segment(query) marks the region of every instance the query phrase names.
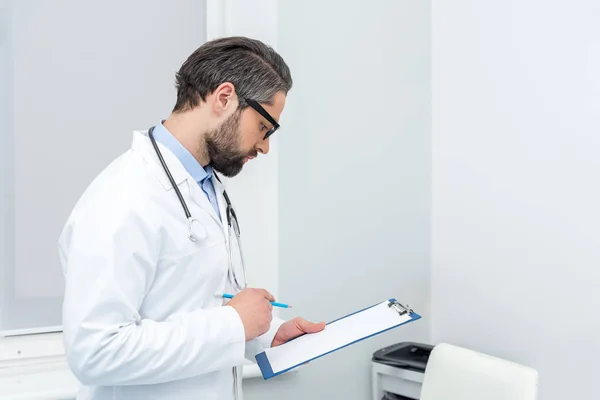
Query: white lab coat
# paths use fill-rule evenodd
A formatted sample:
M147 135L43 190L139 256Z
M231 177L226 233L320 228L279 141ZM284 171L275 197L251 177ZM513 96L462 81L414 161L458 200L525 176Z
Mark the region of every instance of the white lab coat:
M274 318L268 333L246 344L243 325L237 312L214 294L232 291L228 278L228 240L223 186L215 180L223 224L204 193L173 153L159 143L159 148L193 216L201 222L200 238L195 243L188 239L188 221L145 131L134 133L132 148L114 161L93 181L77 203L60 236L59 251L66 282L63 312L64 343L69 366L83 386L77 399L195 399L234 399L233 368L269 346L282 321ZM241 384L241 368L237 368L239 388Z

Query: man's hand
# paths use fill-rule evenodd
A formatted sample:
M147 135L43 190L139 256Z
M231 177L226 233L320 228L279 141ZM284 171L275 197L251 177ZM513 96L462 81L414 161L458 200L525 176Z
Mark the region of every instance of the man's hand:
M281 325L274 338L272 343L272 347L278 346L288 341L307 333L316 333L323 330L326 324L324 322L314 323L309 322L301 318L297 317Z
M246 340L247 342L267 332L270 328L270 324L272 320L272 306L270 302L274 300L273 296L264 289L245 289L231 299L226 305L235 308L241 319L245 330Z

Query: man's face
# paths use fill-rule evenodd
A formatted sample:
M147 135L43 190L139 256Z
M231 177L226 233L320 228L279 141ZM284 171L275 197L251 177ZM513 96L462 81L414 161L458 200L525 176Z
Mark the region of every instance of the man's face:
M208 132L205 136L208 154L214 169L228 177L233 177L240 172L247 161L257 157L258 153L267 154L269 150L269 138L265 138L266 133L272 128L272 124L252 107L247 107L242 111L236 111L216 129ZM285 105L285 95L280 91L273 97L273 105L261 104L264 109L278 122Z

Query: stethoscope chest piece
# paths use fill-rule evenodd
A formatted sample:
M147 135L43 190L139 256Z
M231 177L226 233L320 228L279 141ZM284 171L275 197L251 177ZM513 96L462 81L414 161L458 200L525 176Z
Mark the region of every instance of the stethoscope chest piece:
M190 217L188 219L188 237L190 241L195 242L202 239L206 238L207 234L205 229L199 221L196 218Z

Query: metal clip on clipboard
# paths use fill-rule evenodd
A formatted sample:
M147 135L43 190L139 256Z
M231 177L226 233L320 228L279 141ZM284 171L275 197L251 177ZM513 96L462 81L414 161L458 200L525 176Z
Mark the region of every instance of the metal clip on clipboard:
M389 307L394 309L400 314L398 315L402 316L408 313L410 314L414 312L413 311L408 305L405 306L395 300L390 300L388 306Z

